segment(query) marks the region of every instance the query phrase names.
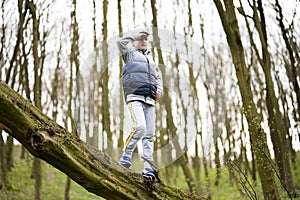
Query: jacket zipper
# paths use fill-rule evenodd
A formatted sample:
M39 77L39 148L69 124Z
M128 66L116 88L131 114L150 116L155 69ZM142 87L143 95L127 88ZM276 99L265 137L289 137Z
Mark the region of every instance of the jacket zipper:
M148 59L146 55L144 55L147 61L148 65L148 77L150 86L149 89L149 93L151 96L151 77L150 68L150 64Z

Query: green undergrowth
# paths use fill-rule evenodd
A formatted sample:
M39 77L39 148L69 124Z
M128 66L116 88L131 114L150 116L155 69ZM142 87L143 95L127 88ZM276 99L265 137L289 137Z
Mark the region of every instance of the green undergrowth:
M200 193L199 196L210 198L214 200L227 200L235 199L233 200L246 199L264 199L262 190L261 185L258 174L256 175L257 179L255 182L252 178L250 174L242 171L233 170L235 178L231 177L229 171L228 167L224 166L221 169L221 174L218 185L215 185L216 175L216 169L209 169L207 178L203 168L201 168L200 175L198 178L198 182L197 186ZM172 165L168 167L168 173L166 168L161 170L160 175L164 182L170 186L189 191L187 181L180 166ZM275 173L277 184L281 199L300 199L300 153L298 153L296 162L295 166L298 168L293 168L293 179L296 190L297 197L290 197L282 186L279 179ZM194 171L191 167L190 170L192 174ZM195 180L195 175L193 174L193 177Z
M11 187L12 188L6 191L0 190L0 200L30 200L34 199L34 186L35 182L31 175L32 175L32 170L33 156L27 154L26 159L20 159L20 147L16 147L18 148L14 148L15 156L14 166L8 174ZM50 165L42 161L42 170L43 168L42 176L43 180L42 185L42 190L41 195L42 199L53 200L60 200L64 199L64 192L67 180L67 176L61 172ZM102 199L94 194L89 192L81 186L75 182L71 180L71 186L69 195L71 200L97 200Z

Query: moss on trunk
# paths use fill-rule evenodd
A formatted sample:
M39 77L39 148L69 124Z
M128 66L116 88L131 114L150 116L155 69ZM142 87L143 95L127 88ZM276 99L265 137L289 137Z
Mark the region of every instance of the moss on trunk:
M62 127L45 115L37 108L30 103L4 83L0 81L0 127L11 135L20 142L23 146L27 148L31 154L45 161L64 173L89 191L99 196L110 199L200 199L202 198L161 184L156 183L155 190L151 191L144 187L142 176L127 169L121 166L115 161L103 153L92 147L85 144L76 134L72 134L68 132Z

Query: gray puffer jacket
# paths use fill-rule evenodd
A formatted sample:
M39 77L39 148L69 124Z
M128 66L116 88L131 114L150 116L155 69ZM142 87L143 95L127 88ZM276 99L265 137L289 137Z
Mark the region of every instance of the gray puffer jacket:
M135 40L138 40L138 36L122 37L117 43L123 59L125 63L122 70L123 74L122 79L125 101L127 102L135 100L143 101L143 102L154 105L157 92L161 93L162 91L161 80L156 70L155 65L153 61L149 55L150 51L142 51L138 49L133 46L129 46L128 43Z

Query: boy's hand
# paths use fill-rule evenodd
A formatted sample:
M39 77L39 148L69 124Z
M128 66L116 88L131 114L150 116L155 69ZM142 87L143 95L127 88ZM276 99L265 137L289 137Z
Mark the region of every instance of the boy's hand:
M161 93L157 92L156 95L156 100L155 98L156 101L160 99L161 95Z

